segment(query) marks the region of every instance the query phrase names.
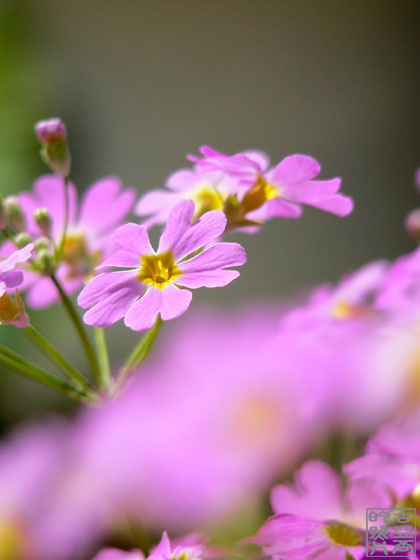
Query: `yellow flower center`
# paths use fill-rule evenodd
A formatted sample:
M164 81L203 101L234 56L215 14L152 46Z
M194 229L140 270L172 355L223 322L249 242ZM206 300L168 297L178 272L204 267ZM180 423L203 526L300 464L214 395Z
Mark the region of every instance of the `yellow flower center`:
M66 237L63 250L63 260L69 267L68 278L76 277L82 275L88 275L100 262L100 252L93 253L89 253L84 233L75 231L75 232L68 231Z
M258 178L251 188L245 194L240 204L242 213L244 215L259 208L267 201L281 196L281 189L265 180L261 175Z
M21 531L18 526L8 521L0 521L0 558L3 560L20 560L25 557Z
M198 189L192 193L191 198L195 203L195 210L193 220L194 221L198 220L202 215L209 211L214 210L223 210L224 206L224 200L222 196L216 189L211 186L203 186Z
M361 537L358 531L351 527L341 523L333 522L328 525L325 529L325 531L328 537L335 545L350 546L357 546L361 544Z
M176 280L183 273L177 266L171 250L162 253L154 255L143 255L140 259L140 269L138 275L138 279L145 284L161 289L162 289Z

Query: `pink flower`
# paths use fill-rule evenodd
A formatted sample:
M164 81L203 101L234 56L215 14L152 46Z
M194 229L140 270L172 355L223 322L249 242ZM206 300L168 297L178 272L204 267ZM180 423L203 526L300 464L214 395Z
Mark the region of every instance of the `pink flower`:
M172 544L166 532L164 532L160 542L153 551L151 555L148 556L147 560L201 560L209 556L202 536L196 534L179 539Z
M200 168L210 171L222 171L231 177L235 177L241 186L247 186L249 190L242 200L249 207L248 220L257 221L263 221L275 217L295 218L300 216L302 211L301 204L306 204L337 215L343 217L351 213L353 209L353 203L352 199L339 193L341 182L339 178L328 180L315 181L321 170L320 164L310 156L302 155L296 155L288 156L273 168L268 169L269 161L265 155L258 152L252 152L240 153L233 156L224 155L207 146L203 146L200 150L204 158L188 156ZM255 197L261 202L260 206L256 207ZM253 197L252 203L245 198Z
M239 276L238 272L226 268L244 264L246 260L245 250L237 243L217 243L217 238L223 233L226 226L226 219L222 212L216 211L209 212L191 226L195 204L190 200L179 202L171 213L160 240L158 251L153 250L145 227L134 224L127 224L117 229L112 237L114 251L100 268L116 267L128 269L123 271L104 272L91 280L79 295L78 302L83 309L92 308L83 316L86 324L107 327L124 317L126 326L136 331L151 329L159 314L164 321L178 317L184 313L190 305L192 294L188 288L211 287L223 287Z
M264 554L276 557L284 556L291 560L345 560L350 553L357 560L364 558L365 554L364 537L362 529L365 527L366 509L374 504L378 507L391 507L391 498L382 487L367 483L352 483L344 492L339 476L327 465L319 461L309 461L296 473L294 486L280 485L273 489L271 499L275 515L267 520L255 537L249 540L263 547Z
M79 208L76 190L73 184L69 183L69 223L64 248L63 261L55 273L69 296L79 290L96 265L100 262L102 254L105 250L112 232L130 210L134 202L135 192L132 188L121 191L121 184L118 178L109 177L94 183L83 196ZM58 248L61 244L65 219L65 184L63 179L54 175L44 175L36 181L32 192L24 192L19 195L19 201L24 213L28 233L35 239L41 237L42 233L34 218L34 211L40 208L46 208L52 220L52 239ZM59 300L56 288L49 278L29 272L25 276L25 280L22 289L28 289L27 303L34 308L44 308ZM11 251L9 242L2 247L3 254Z

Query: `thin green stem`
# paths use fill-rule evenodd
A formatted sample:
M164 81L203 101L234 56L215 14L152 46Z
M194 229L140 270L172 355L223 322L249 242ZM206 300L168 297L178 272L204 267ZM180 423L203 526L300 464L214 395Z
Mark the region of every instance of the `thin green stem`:
M116 381L115 388L116 393L120 389L122 384L128 373L140 365L145 360L149 353L161 328L163 322L159 314L153 327L143 336L138 344L134 349L127 360Z
M80 317L71 300L64 291L60 283L56 277L52 274L51 278L57 289L61 298L63 304L73 323L84 349L96 382L100 385L101 378L99 365L95 351L88 336Z
M100 372L100 389L108 392L110 387L111 381L111 376L109 358L108 350L106 340L105 331L103 328L99 328L95 327L93 331L94 333L94 338L96 346Z
M65 373L74 381L76 387L84 390L87 392L94 391L93 389L83 375L70 364L53 345L46 340L31 324L23 330L27 335L41 350L47 357L60 366Z
M65 394L70 397L86 404L93 404L97 401L94 395L89 394L79 391L69 384L53 376L2 345L0 345L0 364L9 369L41 384Z

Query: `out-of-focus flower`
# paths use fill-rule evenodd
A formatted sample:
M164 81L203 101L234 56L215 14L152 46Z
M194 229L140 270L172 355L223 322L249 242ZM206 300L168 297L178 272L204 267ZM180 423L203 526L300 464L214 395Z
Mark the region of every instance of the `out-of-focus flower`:
M380 486L369 483L351 483L344 492L339 476L327 465L319 461L309 461L296 473L294 487L279 485L272 490L271 499L275 515L266 521L255 537L249 540L262 546L264 553L275 558L286 557L291 560L346 560L349 555L358 560L364 558L366 553L363 532L366 520L366 508L374 504L378 507L390 507L392 503L390 495Z
M40 121L35 125L35 132L37 137L41 144L41 156L45 163L52 171L65 178L70 174L71 158L67 140L67 131L65 123L59 117L46 120Z
M101 264L100 268L116 267L129 269L124 271L105 272L93 278L82 291L77 302L84 309L91 308L84 316L85 323L106 328L123 317L126 326L137 331L151 329L159 313L163 321L170 320L183 314L189 306L192 298L191 288L225 286L239 276L239 272L227 268L246 263L246 255L244 249L236 243L216 243L226 226L226 218L222 212L214 211L207 213L193 225L194 204L190 199L178 203L171 213L161 237L157 253L153 250L145 227L134 224L127 224L118 228L112 237L114 252Z
M239 200L240 204L240 211L248 220L265 222L268 218L278 217L295 218L300 216L302 211L301 204L306 204L337 215L343 217L351 213L353 209L353 203L352 199L339 193L341 182L339 178L328 180L314 180L319 174L321 170L320 164L310 156L302 155L296 155L288 156L273 168L268 169L269 162L265 154L249 152L229 156L222 154L207 146L203 146L200 150L203 158L193 156L189 157L200 168L212 171L223 171L228 176L236 178L240 186L248 186L248 189Z
M392 422L380 428L377 434L369 440L366 450L366 454L345 466L344 471L353 480L377 480L392 490L398 498L403 499L412 494L414 501L414 506L420 509L420 414L418 410L409 414L402 415Z
M109 177L94 183L84 195L78 208L76 188L69 182L69 223L63 251L63 261L55 272L67 294L71 295L79 289L101 259L106 251L111 234L130 210L134 202L135 193L132 188L121 191L121 183L117 178ZM48 243L45 237L45 228L38 225L33 213L41 208L47 210L51 220L51 240L45 252L53 253L54 247L60 247L65 223L65 184L62 178L52 175L41 176L36 182L33 191L19 194L19 201L24 213L26 229L36 242L42 236L43 241ZM59 299L57 291L50 278L41 276L33 272L26 272L22 290L28 289L27 302L31 308L45 308ZM2 254L7 255L14 249L10 242L5 242L2 248Z
M102 409L87 412L79 428L79 438L85 450L83 459L105 486L131 518L140 520L147 526L160 529L186 530L214 523L221 523L235 512L259 499L260 495L277 476L289 469L316 440L319 428L317 414L321 406L315 402L320 391L314 382L315 373L308 360L303 367L297 367L295 353L290 353L287 343L278 346L276 353L268 351L265 343L277 321L278 309L256 311L251 308L239 313L201 313L184 319L175 331L171 330L163 340L165 349L156 359L143 364L142 371L128 391ZM303 366L303 358L298 363Z

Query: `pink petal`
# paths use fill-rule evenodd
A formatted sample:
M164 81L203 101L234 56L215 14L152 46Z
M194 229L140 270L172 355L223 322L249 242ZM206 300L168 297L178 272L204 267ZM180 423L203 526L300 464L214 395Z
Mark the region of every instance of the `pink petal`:
M65 183L63 179L56 175L44 175L37 179L34 185L32 194L30 192L19 194L19 201L23 208L28 229L30 233L39 235L39 229L33 218L33 213L34 209L43 207L47 208L52 218L52 229L53 237L57 238L61 236L64 223L65 213ZM68 183L69 207L69 224L74 225L77 206L77 195L75 187L72 183Z
M16 287L23 283L23 279L24 277L22 272L17 270L15 270L10 272L5 275L0 274L0 281L4 284L7 289L11 289Z
M135 331L145 331L150 329L156 321L157 316L161 308L161 303L162 291L154 288L149 288L141 298L129 308L125 315L124 324L128 327Z
M79 223L82 226L97 234L102 233L107 230L118 225L122 219L126 216L133 206L135 198L135 193L134 189L126 189L122 191L122 183L117 177L109 177L98 181L89 187L82 199Z
M165 531L162 536L161 540L154 550L151 556L152 558L160 556L160 557L169 559L171 555L171 550L170 541L166 531Z
M252 161L256 163L261 171L262 172L263 172L269 167L270 161L268 155L264 153L266 152L255 150L249 150L251 151L246 151L245 150L244 155Z
M0 272L6 273L12 270L18 264L23 263L29 260L31 256L34 247L34 243L30 243L23 248L15 251L5 260L0 262Z
M135 288L137 283L142 287L141 283L136 281L136 273L132 271L118 271L114 272L102 273L90 280L81 292L78 297L77 303L82 309L86 309L98 303L105 296L113 293L125 285L129 285ZM144 290L144 288L138 288L140 289L136 292L138 297Z
M194 187L197 182L197 175L195 171L187 169L182 169L177 171L170 175L166 181L166 186L170 189L176 191L183 191L188 190Z
M321 172L321 165L313 158L309 156L297 154L284 158L270 173L270 180L276 183L283 183L288 185L314 179Z
M160 306L161 317L164 321L173 319L182 315L188 308L192 299L192 294L189 290L181 289L173 285L170 285L162 290L161 307Z
M354 207L354 203L351 197L349 197L344 195L339 194L326 198L317 202L312 202L311 205L322 210L335 214L340 217L344 217L348 215L353 211Z
M282 196L288 200L293 202L297 202L311 204L321 201L336 194L339 190L341 185L341 178L334 178L334 179L323 181L304 181L300 183L290 184L292 185L285 184L284 186L280 185L283 189Z
M115 251L98 266L97 266L95 270L101 270L108 267L134 268L138 268L140 265L140 255L136 253L126 250L119 249Z
M138 202L135 208L135 214L141 216L146 216L151 214L164 215L167 217L175 204L180 200L182 200L182 196L172 192L160 189L156 189L145 194Z
M230 270L222 270L223 268L243 265L246 261L246 255L245 251L239 244L233 243L220 243L208 248L195 257L178 265L184 272L177 282L177 284L190 288L209 287L221 287L226 285L239 276L239 272Z
M194 203L189 200L185 200L176 205L168 219L167 225L162 235L159 246L158 252L172 251L176 259L180 259L192 253L213 241L223 233L225 229L227 221L226 217L222 211L210 211L203 215L198 221L191 225L191 221L194 210Z
M267 201L260 209L250 213L246 216L248 220L263 221L271 218L278 217L293 219L300 217L302 213L302 210L300 206L296 204L288 202L278 197Z
M316 460L312 460L305 463L295 475L295 490L288 485L279 485L273 488L271 495L271 502L273 509L276 513L293 514L303 517L310 517L321 520L339 518L342 512L342 488L338 475L326 464Z
M111 238L111 242L115 247L132 253L132 254L137 256L137 266L138 264L138 260L141 255L148 254L154 254L155 252L151 246L147 230L144 226L132 223L128 223L118 228L113 234Z
M118 288L113 289L113 291L105 293L97 304L84 314L83 320L86 324L99 327L108 327L124 317L127 311L133 303L141 294L140 290L144 289L144 285L139 282L135 285L131 282L127 282L127 284L121 283Z
M47 277L38 276L38 278L28 290L26 300L29 306L34 309L41 309L47 307L56 302L60 299L57 289L51 279Z

